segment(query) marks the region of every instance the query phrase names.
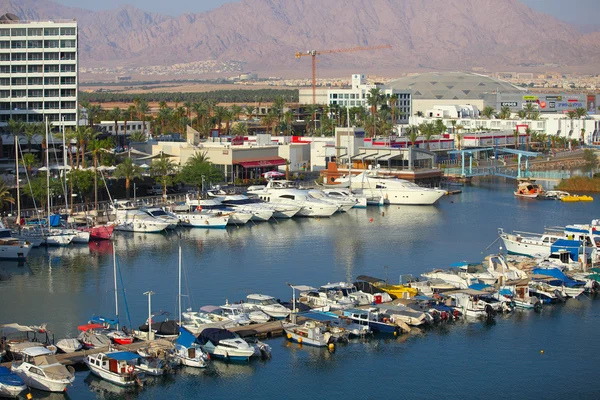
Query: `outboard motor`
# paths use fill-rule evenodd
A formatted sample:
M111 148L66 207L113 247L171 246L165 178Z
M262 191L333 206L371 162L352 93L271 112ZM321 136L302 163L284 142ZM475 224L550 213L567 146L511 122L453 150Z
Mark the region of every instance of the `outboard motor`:
M490 304L486 304L484 309L485 309L487 319L492 319L495 317L497 313L494 309Z
M598 292L600 289L600 285L597 280L596 282L595 279L592 283L591 288L591 292L594 294L598 293Z
M534 309L534 311L540 312L542 309L542 302L537 298L535 298Z
M555 288L554 293L558 300L562 302L566 302L566 298L565 297L561 292L560 290L556 289Z

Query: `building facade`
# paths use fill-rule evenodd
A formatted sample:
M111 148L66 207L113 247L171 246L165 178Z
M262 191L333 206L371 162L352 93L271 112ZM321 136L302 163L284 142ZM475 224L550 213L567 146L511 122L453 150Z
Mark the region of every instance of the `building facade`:
M47 119L55 125L75 126L77 122L78 84L78 30L76 21L14 21L0 20L0 126L5 126L10 119L26 122L41 122Z
M370 90L378 87L387 100L393 95L397 95L398 99L396 103L398 110L397 118L399 123L407 122L408 118L411 114L412 110L412 101L411 90L403 90L387 87L384 85L368 84L364 74L353 74L351 88L339 88L321 89L317 91L316 102L319 104L338 105L344 108L353 107L368 107L368 95ZM299 94L300 104L312 104L312 89L300 89Z
M543 94L525 93L521 94L507 93L489 93L484 95L485 103L498 111L507 106L513 112L517 112L526 108L528 104L532 104L533 108L541 113L566 113L574 110L578 108L587 108L588 104L588 99L586 94Z

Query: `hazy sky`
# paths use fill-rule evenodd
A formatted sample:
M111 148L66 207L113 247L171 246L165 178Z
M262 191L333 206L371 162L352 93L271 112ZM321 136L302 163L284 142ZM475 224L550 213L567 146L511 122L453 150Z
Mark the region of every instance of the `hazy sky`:
M123 4L130 4L143 10L173 15L177 15L185 13L195 13L205 11L236 0L173 0L169 1L161 0L105 0L101 1L95 0L54 0L60 3L71 6L75 6L95 10L116 8ZM524 3L537 10L545 12L563 20L580 24L600 24L600 0L520 0Z

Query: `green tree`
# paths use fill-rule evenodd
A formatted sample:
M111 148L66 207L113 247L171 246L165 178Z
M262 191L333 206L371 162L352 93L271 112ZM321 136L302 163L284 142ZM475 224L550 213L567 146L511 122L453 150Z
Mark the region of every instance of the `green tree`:
M94 171L88 170L79 169L75 169L70 171L67 175L69 182L71 185L71 191L75 192L79 195L83 202L88 202L90 194L94 184L94 178L95 174Z
M37 165L37 161L35 157L32 153L26 153L28 154L24 154L22 158L21 163L27 171L30 176L31 174L31 169Z
M130 142L136 142L140 143L142 142L146 142L147 140L146 134L140 131L135 131L131 133L129 139Z
M94 176L94 209L97 210L97 178L98 174L97 171L98 165L98 161L99 157L102 152L107 150L112 147L112 142L105 140L99 140L93 137L89 140L88 147L89 153L92 155L94 170L95 171Z
M15 203L15 199L12 196L9 188L6 183L2 180L0 180L0 209L3 209L6 205Z
M598 159L593 149L584 149L583 157L587 164L592 164L590 165L597 166L598 164Z
M208 161L208 158L205 153L197 153L189 158L180 171L178 179L187 184L196 186L199 199L200 197L203 181L209 185L216 183L222 182L224 178L221 170Z
M526 117L527 119L531 119L531 113L535 111L537 111L535 106L534 103L529 102L525 104L524 110L526 113Z
M576 115L577 115L577 118L580 119L587 115L588 114L587 109L583 107L579 107L574 110Z
M436 119L434 126L434 134L439 135L441 135L445 133L447 129L447 126L444 124L442 119Z
M523 119L527 118L527 111L525 110L519 110L517 113L517 115L519 119Z
M517 149L518 149L519 141L519 133L517 129L515 129L513 133L514 139L514 148Z
M236 136L244 136L248 134L248 127L247 123L243 122L239 122L232 126L232 134Z
M268 112L261 120L261 122L267 129L271 129L271 132L274 137L275 134L275 129L278 123L278 119L276 114L272 112Z
M46 180L46 176L47 172L40 172L36 177L30 178L29 182L25 187L25 193L34 199L39 204L42 209L45 209L47 205L47 196L48 188ZM60 193L62 193L64 189L60 180L50 179L49 189L51 198Z
M491 119L495 114L495 110L493 107L489 106L485 106L480 114L486 117L487 119Z
M138 178L142 178L142 169L138 165L134 164L131 158L128 157L123 160L123 162L117 165L113 173L113 176L119 178L124 178L125 180L126 195L128 200L130 197L130 190L131 182Z
M37 123L33 122L35 123L30 123L26 124L24 128L23 133L27 141L28 149L31 153L32 148L32 144L33 138L37 135L45 135L45 127L43 123Z
M150 172L153 174L155 182L161 184L163 191L163 198L166 198L167 190L167 186L172 185L176 180L174 176L177 170L177 164L168 157L161 152L160 157L152 162L150 168Z
M510 107L506 106L502 106L501 110L499 114L499 118L502 119L510 119L512 113Z
M381 91L381 89L377 88L371 88L367 94L367 104L370 108L370 111L373 118L371 120L371 137L376 137L376 131L378 106L382 102L383 98Z
M93 128L84 126L77 126L75 133L75 137L78 144L81 155L81 167L84 168L86 167L85 157L85 153L86 147L88 142L96 136L96 132Z

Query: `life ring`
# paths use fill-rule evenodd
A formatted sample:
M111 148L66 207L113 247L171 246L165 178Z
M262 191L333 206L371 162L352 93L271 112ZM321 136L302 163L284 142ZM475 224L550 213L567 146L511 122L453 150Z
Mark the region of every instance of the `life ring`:
M202 207L203 206L199 205L196 207L196 211L202 211Z
M209 223L209 221L207 220L205 220L205 224L208 225Z
M130 364L127 368L127 372L131 374L132 373L134 372L134 367L131 365Z

